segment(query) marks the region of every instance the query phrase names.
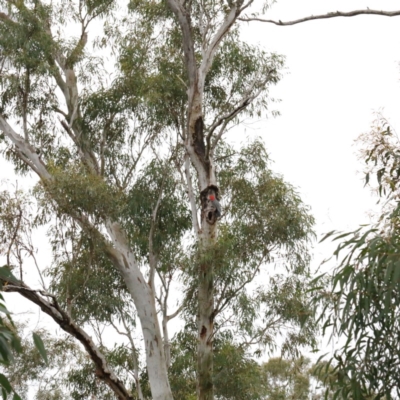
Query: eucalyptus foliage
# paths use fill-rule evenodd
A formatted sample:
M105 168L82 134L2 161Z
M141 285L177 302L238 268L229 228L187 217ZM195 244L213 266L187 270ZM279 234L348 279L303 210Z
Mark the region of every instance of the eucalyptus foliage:
M362 136L362 155L366 163L366 184L370 184L380 196L382 204L382 212L377 222L371 226L364 226L352 232L342 233L331 232L323 239L332 238L340 243L335 253L340 261L331 278L332 292L321 292L324 305L322 317L325 323L324 327L345 338L345 344L335 352L333 359L323 368L327 371L332 366L328 376L335 376L336 387L335 398L375 398L398 398L400 394L400 382L398 373L400 365L399 339L400 335L399 319L400 315L400 274L399 209L398 197L400 170L400 144L392 129L383 118L379 117L376 121L371 132Z

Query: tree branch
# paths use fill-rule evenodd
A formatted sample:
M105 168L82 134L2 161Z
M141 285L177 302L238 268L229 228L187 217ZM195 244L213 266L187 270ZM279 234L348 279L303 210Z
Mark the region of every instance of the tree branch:
M16 218L17 220L16 224L15 225L14 231L12 235L11 240L9 244L8 249L6 253L6 258L8 266L9 265L11 265L10 258L10 256L14 243L16 240L21 223L22 217L22 211L20 207L18 207L19 211L19 212Z
M190 22L190 18L189 14L182 4L179 0L167 0L168 5L177 18L182 31L183 39L183 48L185 56L185 60L188 73L189 83L189 87L193 89L197 78L197 70L194 47L194 44L192 32L192 28ZM189 97L189 103L191 100Z
M241 100L231 111L222 116L210 126L208 135L207 136L207 155L213 151L221 138L228 123L244 110L253 102L262 92L265 88L265 85L272 80L275 70L271 70L266 77L256 92L248 95ZM210 143L213 134L216 128L222 125L222 127L218 133L215 137L212 143ZM255 85L255 81L252 87L247 93L251 93Z
M251 103L253 95L242 100L233 110L222 116L209 128L209 132L207 136L207 157L209 152L213 149L222 135L223 134L219 133L211 146L210 142L211 138L216 128L223 124L225 121L225 125L243 110Z
M263 338L265 333L270 329L276 324L282 320L281 316L273 320L271 320L267 323L265 327L261 329L258 329L256 333L248 340L243 341L240 345L241 348L247 348L250 346L259 344Z
M97 175L98 171L98 166L97 161L94 155L91 151L84 148L79 142L79 140L74 132L72 131L70 126L67 121L59 120L62 126L75 145L78 153L82 161L89 169L92 174Z
M32 170L36 172L43 181L52 181L53 177L48 171L45 165L39 157L33 146L28 143L17 133L13 129L3 117L0 113L0 129L12 142L15 146L17 154ZM77 221L81 228L90 234L94 234L101 238L102 242L106 243L104 236L90 222L86 216L78 212L72 210L68 213L73 219ZM124 250L126 250L129 254L129 247L126 238L121 229L118 223L109 221L106 217L105 223L111 238L115 239L116 234L122 241ZM117 268L121 271L121 269L126 269L125 260L122 252L116 250L107 244L106 249L106 253ZM140 278L143 278L135 263L133 264L136 266L135 270L139 271Z
M154 251L154 235L156 227L156 221L158 212L162 199L163 191L164 187L164 180L163 178L161 185L158 198L155 206L152 212L151 221L151 225L149 235L149 262L150 266L149 281L149 285L153 290L155 289L154 282L155 273L157 265L158 258Z
M264 260L263 258L262 260L254 270L252 274L238 287L235 289L231 291L229 295L224 295L226 294L226 290L228 287L226 284L223 289L223 290L219 299L218 300L214 310L214 317L216 316L229 304L230 300L237 296L242 289L249 283L253 281L256 275L259 271L259 267Z
M217 32L212 39L204 55L200 68L200 76L202 80L201 84L203 85L206 76L210 69L216 52L218 48L220 43L233 25L240 14L241 10L234 5L226 16L224 21L221 25Z
M314 15L292 21L288 21L284 22L280 20L271 20L259 18L239 18L239 20L248 22L251 21L257 21L267 23L271 23L280 26L287 26L294 25L305 22L314 20L334 18L337 17L351 17L361 15L374 15L390 17L396 16L400 16L400 11L387 11L367 9L365 10L358 10L347 12L342 12L338 11L325 14L318 15Z
M18 293L40 307L42 311L48 315L65 331L77 339L83 346L96 366L96 376L103 380L113 391L119 400L133 400L133 398L123 384L117 377L108 364L104 356L93 342L89 335L82 329L78 327L68 314L60 308L55 297L45 292L34 290L23 283L13 280L12 284L8 284L5 279L0 277L0 279L3 283L5 292L14 292ZM53 299L50 301L43 299L44 296Z
M26 68L26 73L25 78L24 87L22 91L22 111L23 127L24 137L26 142L29 143L28 124L28 105L30 86L30 72L29 68Z
M137 355L138 352L131 334L131 330L129 329L128 325L125 320L122 310L117 307L120 314L121 321L125 329L125 333L118 330L118 329L112 321L110 321L111 324L118 333L127 337L130 343L131 347L132 360L134 369L134 373L133 374L135 381L137 394L140 400L144 400L144 399L141 387L139 372L139 365Z
M184 302L182 302L182 303L176 310L176 311L169 315L167 315L167 320L169 321L173 319L177 316L178 316L181 311L183 310L184 306Z
M7 122L1 114L0 117L0 129L11 141L16 147L17 152L20 157L25 161L30 168L38 174L41 179L46 180L51 179L51 175L47 170L45 165L40 158L34 147L25 141L22 136L15 132L13 128Z
M81 226L80 227L91 235L96 235L105 245L105 251L107 255L120 272L136 304L139 297L138 284L142 290L146 291L148 287L144 280L143 276L138 267L136 259L130 249L126 235L123 231L119 223L111 221L109 218L105 217L105 225L115 248L108 244L104 236L89 220L84 214L71 210L67 213ZM43 181L52 181L53 177L48 171L45 165L39 157L34 148L29 144L17 133L13 129L0 113L0 129L15 145L17 154L32 170L36 172Z

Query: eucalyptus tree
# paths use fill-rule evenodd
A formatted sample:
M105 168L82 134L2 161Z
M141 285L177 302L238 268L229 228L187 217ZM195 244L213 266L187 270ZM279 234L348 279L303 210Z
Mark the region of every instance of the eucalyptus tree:
M400 152L399 140L393 129L382 116L378 115L371 131L361 136L359 140L361 144L361 156L365 163L366 185L370 185L375 193L379 196L382 208L373 224L362 226L354 231L345 233L331 232L327 236L339 241L335 254L338 260L338 266L329 278L331 290L322 292L321 297L325 304L321 317L325 323L324 328L334 327L334 333L346 338L344 345L337 349L327 365L331 364L331 374L338 380L334 391L344 398L398 398L400 394L400 383L398 372L400 357L398 339L400 333L399 320L400 279L399 256L400 252L399 239L399 204L398 197L400 170L399 156Z
M6 0L0 2L1 99L0 116L2 155L13 162L18 173L34 173L40 178L29 200L18 192L0 212L7 245L3 248L9 266L18 269L20 278L5 288L21 294L48 314L61 328L79 340L94 363L96 375L121 399L133 398L133 389L121 380L109 362L114 358L105 352L99 325L107 325L123 335L129 344L136 397L143 398L140 382L140 360L133 332L137 316L145 350L145 362L152 399L173 399L167 371L173 359L168 333L168 321L180 314L197 344L197 398L213 399L213 343L219 335L246 349L274 344L274 337L288 327L284 350L295 350L298 345L312 343L315 330L307 303L308 256L307 243L311 234L312 219L293 188L269 170L267 153L261 141L252 141L238 150L230 145L226 133L245 118L263 115L268 106L268 88L278 81L283 58L241 42L238 21L254 19L243 14L253 6L252 1L204 2L169 0L165 3L132 1L127 6L108 0L58 2ZM47 271L51 285L42 280L42 290L34 290L24 280L25 256L34 257L30 239L35 226L48 224L54 259ZM270 277L271 285L253 284L253 291L248 288L265 264L276 260L292 274ZM208 196L223 197L223 217L218 220ZM171 313L171 293L180 288L183 298ZM97 344L85 330L90 325L97 336Z

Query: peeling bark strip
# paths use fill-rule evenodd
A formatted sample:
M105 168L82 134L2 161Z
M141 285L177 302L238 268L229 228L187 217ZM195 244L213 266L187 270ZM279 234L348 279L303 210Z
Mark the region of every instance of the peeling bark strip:
M205 157L205 150L204 135L203 131L204 129L203 118L200 116L196 121L194 127L193 139L193 143L194 149L196 153L201 159L204 164L206 162Z
M108 385L115 394L119 400L133 400L132 394L128 391L109 366L104 356L93 342L89 335L82 329L75 324L75 323L65 311L61 309L54 297L45 293L36 291L21 282L14 282L10 284L4 279L0 278L4 285L3 289L7 292L15 292L20 294L40 307L42 311L48 315L66 332L70 334L78 340L84 347L90 356L96 367L96 375ZM45 300L42 296L50 297L52 302Z

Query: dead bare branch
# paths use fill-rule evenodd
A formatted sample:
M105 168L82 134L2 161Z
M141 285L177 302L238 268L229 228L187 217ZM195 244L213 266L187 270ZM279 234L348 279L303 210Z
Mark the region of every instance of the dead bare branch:
M248 22L255 21L267 23L271 23L280 26L289 26L294 25L305 22L315 20L326 19L340 17L351 17L361 15L373 15L384 16L389 17L400 16L400 10L396 11L388 11L378 10L367 9L363 10L357 10L348 12L344 12L338 11L325 14L317 15L313 15L303 18L291 21L286 21L284 22L280 20L271 20L254 17L239 18L239 20Z

